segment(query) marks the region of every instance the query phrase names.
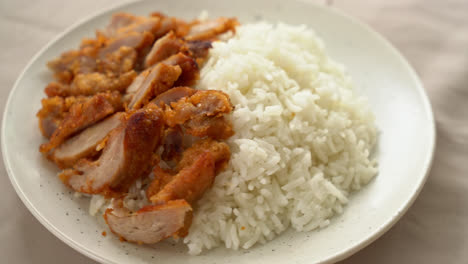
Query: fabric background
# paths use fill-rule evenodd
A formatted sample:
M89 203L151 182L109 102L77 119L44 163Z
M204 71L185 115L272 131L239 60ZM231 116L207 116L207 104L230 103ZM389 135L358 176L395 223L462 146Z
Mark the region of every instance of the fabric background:
M322 4L329 4L363 21L382 34L398 48L414 67L422 80L431 100L437 124L437 144L433 166L427 182L416 202L396 225L378 240L351 257L341 262L345 264L366 263L467 263L468 259L468 64L468 0L402 0L386 1L344 0L313 1ZM124 1L104 0L90 0L70 1L48 0L37 1L25 0L0 0L0 108L3 109L9 92L16 78L35 53L52 38L78 20L98 10ZM2 263L17 264L39 263L62 264L96 263L66 245L49 233L29 212L17 196L8 179L3 163L0 162L0 253Z

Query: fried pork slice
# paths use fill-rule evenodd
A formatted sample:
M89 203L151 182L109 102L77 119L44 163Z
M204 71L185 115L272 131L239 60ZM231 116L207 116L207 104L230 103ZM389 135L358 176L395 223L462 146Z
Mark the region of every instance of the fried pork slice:
M47 63L49 69L54 72L54 76L59 82L64 83L70 83L73 79L75 75L82 73L84 74L94 72L96 69L96 62L95 58L97 54L100 49L104 44L105 38L98 38L96 39L84 39L81 44L79 50L73 50L62 53L61 56Z
M115 75L123 74L132 70L136 67L138 56L138 54L135 49L127 46L122 46L117 50L107 54L102 58L98 61L97 66L99 72Z
M205 138L198 141L194 143L191 147L184 151L183 156L181 160L177 165L176 170L179 171L187 167L191 166L194 162L201 154L205 152L209 152L213 157L215 161L215 174L219 173L227 167L231 155L229 147L226 143L220 142L209 138Z
M174 173L170 171L164 170L158 165L157 165L153 168L153 172L154 178L146 190L146 196L149 201L151 197L155 195L160 191L161 191L164 186L172 180L173 176Z
M156 38L159 38L165 35L170 31L174 31L177 37L183 37L189 32L190 28L189 24L182 20L174 17L169 17L159 12L154 12L149 16L159 18L161 22L160 27L156 32L154 32Z
M133 213L123 207L122 202L115 205L113 209L107 209L104 215L104 219L113 233L120 237L121 240L142 244L153 244L172 236L177 237L183 237L187 235L188 227L190 226L192 217L192 207L184 200L176 200L160 205L151 205L144 207L138 211Z
M226 165L230 157L230 152L229 148L226 144L209 139L205 139L196 143L184 152L182 159L179 163L178 168L178 173L171 178L169 182L167 182L168 176L163 174L162 181L159 177L160 173L155 172L155 181L166 182L163 186L161 183L155 184L152 183L147 190L147 195L151 195L149 199L155 204L162 204L171 200L184 199L191 204L201 198L204 193L212 186L215 177Z
M234 134L232 127L232 125L224 116L232 111L233 107L229 99L229 96L220 91L212 90L197 90L193 95L183 97L177 101L166 105L164 113L166 123L169 127L173 127L177 125L181 125L185 128L185 132L194 136L201 137L207 136L218 139L226 139ZM165 95L160 95L160 101L164 96ZM161 102L154 102L161 104Z
M81 160L75 165L73 169L68 169L62 172L59 176L62 181L68 186L76 191L92 194L100 193L106 195L110 195L114 192L126 192L131 184L140 177L148 175L151 169L152 165L153 152L160 141L163 130L163 122L162 115L159 109L155 108L146 108L135 112L129 116L127 121L122 124L111 132L108 138L102 154L97 161Z
M209 53L209 49L213 48L212 47L211 41L207 40L192 40L194 41L190 41L186 42L186 47L191 57L195 58L196 61L198 65L202 65L207 57Z
M175 87L159 95L154 99L150 102L158 106L163 107L165 106L163 105L168 105L170 106L172 102L176 102L181 99L185 97L189 97L196 93L197 91L198 90L189 87L183 86L179 87Z
M42 133L44 137L49 138L51 137L53 133L58 127L68 112L71 106L75 103L79 102L83 102L88 98L79 96L80 97L69 97L65 98L61 97L54 97L42 99L42 107L38 113L36 114L39 119L39 126Z
M144 63L144 67L147 68L163 60L168 58L173 55L178 53L183 47L184 43L181 39L177 38L174 32L171 31L161 38L158 39L154 44L151 50L146 57Z
M50 158L61 168L72 167L78 160L95 155L99 151L97 148L100 143L106 138L111 131L121 125L124 120L125 113L119 112L102 121L87 128L78 134L68 139L54 150Z
M223 116L210 117L208 116L198 115L184 123L183 127L185 128L185 133L198 137L209 137L215 139L227 139L235 134L232 125L232 123Z
M106 46L99 50L98 56L97 58L101 60L105 59L108 55L113 53L119 50L123 46L135 49L137 52L146 48L147 47L151 46L154 40L154 36L148 32L138 33L140 32L127 32L129 33L117 35L115 38L110 39L106 41Z
M163 63L160 63L153 68L140 74L144 76L144 79L140 78L136 78L135 81L138 84L132 84L129 88L130 92L136 91L133 96L128 106L129 109L136 109L140 108L146 104L155 96L161 93L166 91L173 86L175 82L181 74L181 68L177 65L174 66ZM136 86L140 83L139 87Z
M132 82L135 78L137 74L133 70L116 77L96 72L85 74L80 74L76 75L71 85L55 82L50 83L45 89L46 94L50 97L55 96L59 96L63 97L81 95L93 95L97 93L109 91L116 91L123 92Z
M172 56L161 62L169 65L177 65L181 67L182 71L181 75L177 81L173 86L189 86L194 85L199 78L199 68L197 63L195 59L180 52L177 54Z
M48 143L42 144L39 150L43 153L47 153L54 148L58 146L69 137L83 129L101 120L107 116L122 109L121 95L117 92L111 93L100 93L88 98L82 102L78 102L73 104L66 115L52 135Z
M199 40L211 40L216 39L219 35L229 31L235 32L235 27L239 25L238 21L234 18L229 18L222 17L212 20L202 21L197 23L191 27L189 32L185 37L186 41Z
M211 187L215 177L215 162L213 156L208 152L202 152L190 166L184 168L180 171L156 194L150 198L151 202L155 204L163 204L171 200L184 199L188 202L191 203L199 199L208 188Z

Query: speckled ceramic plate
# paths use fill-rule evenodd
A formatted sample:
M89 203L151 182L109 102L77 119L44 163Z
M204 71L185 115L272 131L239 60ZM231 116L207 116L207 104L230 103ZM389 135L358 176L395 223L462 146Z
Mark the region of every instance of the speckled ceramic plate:
M428 99L418 78L404 58L384 39L366 26L337 11L302 1L266 0L245 0L229 1L207 0L165 0L153 1L149 0L127 4L91 17L75 25L52 41L34 57L18 79L10 94L4 114L2 133L2 149L5 164L12 183L21 199L37 219L56 236L72 247L95 260L105 263L237 263L312 263L333 262L344 258L369 244L391 227L409 207L423 186L433 155L435 133L433 117ZM232 251L221 248L207 252L200 256L189 256L184 245L174 245L168 242L160 243L152 248L119 242L114 236L103 237L101 233L104 229L95 219L87 214L87 200L74 198L72 194L55 176L58 170L38 153L38 146L43 140L38 129L35 114L39 109L44 87L52 79L45 62L76 46L84 36L93 36L95 29L106 26L112 13L119 11L125 11L138 14L146 14L157 10L185 18L195 17L203 10L207 10L213 16L237 16L242 23L263 19L271 22L282 21L292 24L306 24L314 29L324 39L331 57L345 64L355 81L360 93L368 97L372 108L376 115L380 133L378 145L379 175L364 189L351 197L351 201L343 214L333 219L329 227L322 230L305 233L287 232L267 244L256 246L248 250Z

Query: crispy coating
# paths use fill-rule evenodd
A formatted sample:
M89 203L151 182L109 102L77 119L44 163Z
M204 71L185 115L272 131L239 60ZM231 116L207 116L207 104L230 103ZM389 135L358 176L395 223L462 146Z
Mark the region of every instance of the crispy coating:
M105 74L94 72L95 73L80 74L76 75L71 85L54 82L50 83L45 89L46 94L50 97L57 96L62 96L60 97L83 95L87 96L96 94L101 92L112 91L116 91L123 92L132 82L135 78L137 74L133 70L123 74L116 78Z
M43 153L47 153L54 148L58 146L66 139L75 133L91 125L122 108L121 95L117 92L112 93L99 93L87 99L83 102L79 102L72 104L69 111L65 116L58 127L53 133L50 139L47 143L41 145L39 150Z
M146 56L144 64L145 68L147 68L163 60L168 58L173 55L178 53L183 47L184 43L181 39L177 38L174 32L171 31L164 36L158 39L154 44L150 52Z
M93 194L100 193L106 195L110 195L117 193L127 192L129 187L136 180L148 174L152 166L153 151L158 146L162 136L163 126L162 113L157 109L142 109L128 116L128 120L119 127L112 131L101 156L97 161L81 160L71 169L66 170L59 175L60 179L68 186L76 191Z
M113 209L107 209L103 216L111 231L119 237L121 241L126 241L141 244L153 244L172 236L176 238L179 237L185 237L188 233L188 228L190 227L192 218L192 207L184 200L174 200L164 204L158 205L151 205L144 207L137 212L133 213L125 209L122 204L118 205L114 204Z

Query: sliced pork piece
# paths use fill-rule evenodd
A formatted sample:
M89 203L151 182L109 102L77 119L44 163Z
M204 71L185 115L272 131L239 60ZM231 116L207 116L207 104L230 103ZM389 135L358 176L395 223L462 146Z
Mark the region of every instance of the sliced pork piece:
M54 72L54 76L56 79L58 81L66 84L71 82L76 74L81 73L89 73L93 72L96 68L96 63L94 58L90 56L84 55L79 51L75 50L63 53L60 57L51 61L47 64L49 68Z
M231 112L233 108L228 95L223 92L215 90L196 90L198 91L189 97L184 97L176 102L171 103L170 107L165 110L166 121L170 127L180 124L182 124L191 119L195 116L199 115L211 117L216 116L220 116Z
M215 139L227 139L235 134L232 125L232 123L223 116L217 116L213 117L198 115L192 118L183 124L186 133L198 137L209 137Z
M179 20L175 18L171 17L163 16L158 17L160 20L160 24L158 29L153 32L154 35L156 39L160 38L167 34L168 32L172 31L176 31L176 33L178 32L179 22ZM156 16L151 16L154 17Z
M199 66L203 64L209 53L209 49L213 48L212 47L211 41L207 40L192 40L194 41L190 41L186 42L186 47L188 50L191 57L195 58L196 61Z
M135 49L137 51L141 50L147 47L151 46L154 40L154 36L148 32L141 33L135 32L128 32L130 33L119 35L113 39L109 40L107 44L104 48L100 49L98 55L98 59L103 60L107 56L112 53L119 50L123 46Z
M140 244L153 244L172 236L177 237L183 237L187 235L188 226L191 224L192 212L192 208L185 200L176 200L160 205L153 205L147 206L134 213L131 212L121 206L116 206L112 209L107 209L104 215L105 220L111 231L123 240Z
M128 105L139 89L142 85L149 73L150 73L151 69L147 69L139 74L132 82L127 88L125 93L123 101Z
M231 155L229 147L226 143L220 142L209 138L205 138L194 143L191 147L184 151L183 156L181 160L178 164L176 170L179 171L187 167L191 166L198 158L201 154L205 152L209 152L213 157L215 161L215 173L217 174L224 170L228 164Z
M72 167L79 159L92 156L98 152L97 146L106 138L111 131L121 125L124 120L125 113L119 112L104 120L89 127L81 132L77 135L67 140L54 150L50 158L61 168Z
M181 73L181 67L177 66L168 65L164 63L160 63L157 65L148 72L142 74L147 75L143 81L137 78L137 81L142 83L141 84L133 96L128 106L129 109L137 109L148 103L153 97L167 90L172 87L174 83L179 77ZM131 86L131 90L136 89L133 83Z
M213 20L202 21L192 26L189 32L185 37L186 41L199 40L209 40L216 39L219 35L228 31L232 31L235 32L235 27L239 24L236 18L229 18L221 17Z
M47 63L48 67L54 72L54 76L59 82L67 84L71 82L76 74L84 73L83 74L94 72L96 69L96 63L95 59L97 54L100 49L104 44L102 38L98 38L96 39L84 39L81 44L79 50L74 50L62 53L61 56Z
M166 123L170 128L179 125L184 127L186 133L197 137L210 137L216 139L226 139L232 136L234 133L231 122L224 117L224 115L231 112L233 108L228 96L220 91L204 90L197 90L187 87L176 87L160 95L153 100L152 103L164 109Z
M109 195L115 192L126 192L131 184L139 178L148 174L152 166L153 152L160 141L163 130L163 122L162 115L159 109L155 108L145 108L131 114L127 121L111 132L104 148L103 152L97 161L80 160L74 168L66 170L59 175L60 179L68 186L76 191L93 194L98 193Z
M58 127L68 112L70 108L74 103L83 102L88 99L85 97L78 96L80 97L69 97L65 98L61 97L54 97L42 99L42 107L38 113L36 114L39 119L39 126L42 133L44 137L49 138L51 137L53 133Z
M181 99L185 97L189 97L196 93L197 91L198 90L189 87L183 86L179 87L175 87L159 95L154 99L150 102L158 106L169 105L173 102L176 102Z
M177 65L181 67L182 73L177 81L173 86L189 86L194 85L199 78L199 68L197 62L193 58L182 53L178 53L161 62L170 65Z
M39 150L43 153L47 153L54 148L60 145L67 138L85 128L101 120L107 116L121 109L122 109L121 95L116 91L112 93L100 93L88 98L84 101L75 103L71 106L69 111L51 137L48 143L42 144Z
M159 165L156 165L153 170L154 179L153 180L150 184L146 190L146 196L149 201L152 196L153 196L157 194L166 184L170 182L173 177L172 173L162 169Z
M129 47L125 46L121 46L118 50L108 54L102 58L98 62L98 71L104 73L115 75L119 75L130 71L134 69L137 63L138 54L134 48Z
M50 97L55 96L60 96L64 97L68 96L85 95L93 95L97 93L109 91L116 91L123 92L130 85L137 75L135 71L129 71L117 77L109 76L105 74L94 72L96 73L80 74L76 75L71 85L54 82L50 83L45 89L46 94Z
M199 155L195 161L191 165L184 168L180 171L155 195L150 198L151 202L155 204L163 204L171 200L184 199L188 202L191 203L199 199L209 187L211 187L215 177L215 161L212 155L208 152L204 152Z
M184 199L191 204L202 197L205 191L212 186L215 176L225 168L230 158L230 151L227 144L208 139L204 139L197 142L183 153L183 156L177 167L178 173L171 177L169 173L164 171L157 167L154 170L154 179L146 191L148 198L155 204L160 204L171 200Z
M147 68L163 60L168 58L173 55L178 53L180 51L184 44L182 40L177 38L174 32L172 31L168 33L163 37L158 39L154 44L151 50L145 58L144 67Z

